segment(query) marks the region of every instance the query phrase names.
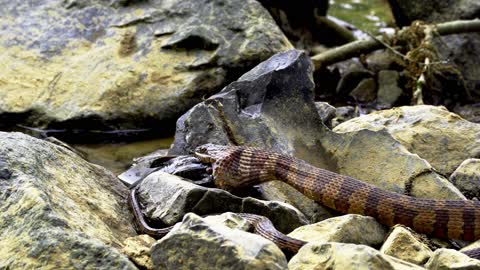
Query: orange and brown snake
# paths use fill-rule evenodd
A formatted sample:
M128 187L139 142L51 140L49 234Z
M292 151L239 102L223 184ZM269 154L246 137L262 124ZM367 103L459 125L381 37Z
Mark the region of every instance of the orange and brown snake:
M196 148L195 154L202 162L212 164L214 181L218 187L230 189L254 185L264 182L275 180L280 180L292 186L309 198L323 205L342 213L350 213L371 216L384 225L390 226L401 224L412 228L417 232L440 238L472 241L480 238L480 202L468 200L439 200L411 197L384 190L354 178L339 174L313 166L300 159L270 151L255 148L206 144ZM305 242L293 239L282 234L275 230L272 225L265 225L268 219L253 215L244 214L246 219L254 224L256 232L273 241L282 248L293 251L298 250ZM480 249L464 252L470 256L476 258L480 257Z

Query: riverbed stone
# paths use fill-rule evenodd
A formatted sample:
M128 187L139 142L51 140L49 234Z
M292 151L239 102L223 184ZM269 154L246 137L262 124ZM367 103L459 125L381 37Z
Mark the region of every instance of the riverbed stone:
M400 225L396 225L392 230L385 241L380 249L380 252L418 265L422 265L426 263L433 253L431 249L425 244L416 237L415 233L406 227Z
M219 189L202 187L183 180L179 177L162 172L155 172L146 177L139 185L137 192L138 200L146 207L142 210L147 218L164 224L168 226L176 223L182 220L183 216L189 212L193 212L199 215L213 214L226 212L249 213L262 215L267 217L274 223L276 228L281 231L287 233L302 225L308 224L308 221L302 213L290 205L276 201L263 201L248 197L242 198L233 195L226 191Z
M236 229L232 229L223 225L214 223L207 221L192 213L190 213L185 216L180 224L174 227L174 229L154 245L151 251L153 263L156 269L255 269L287 269L287 261L283 253L274 243L259 236Z
M333 129L337 132L344 132L365 129L378 131L385 130L411 152L417 154L426 160L437 170L441 173L448 176L466 159L480 156L480 125L467 121L443 107L432 106L428 105L420 105L418 106L404 106L376 112L353 119L338 126Z
M177 118L192 106L219 90L227 83L272 54L292 48L290 43L265 8L257 1L180 1L122 1L126 4L115 4L111 1L59 1L37 0L33 9L30 2L20 1L1 1L2 13L0 20L0 46L1 52L0 83L0 127L4 128L20 124L48 129L84 130L155 129L161 132L172 132Z
M457 169L453 172L449 179L465 196L471 199L476 198L480 198L480 159L472 158L471 159L467 159L461 163Z
M155 239L145 234L127 238L125 241L125 245L123 249L122 248L122 253L128 256L130 260L134 262L139 268L147 270L153 270L153 265L150 254L151 247L156 243Z
M119 250L124 246L123 240L136 234L130 222L131 217L125 203L127 191L119 182L113 174L102 167L87 162L67 148L19 133L0 132L0 269L69 269L73 268L90 269L137 269Z
M466 269L480 269L480 260L473 259L462 253L458 251L452 249L440 248L435 251L429 260L425 265L426 269L430 270L435 270Z
M394 70L381 70L378 74L378 85L377 102L379 106L384 108L388 108L392 107L402 94L403 93L403 89L399 87L399 82L400 76L398 72Z
M424 268L396 258L383 254L369 246L331 242L323 243L318 243L312 242L302 247L297 254L289 262L288 266L290 270L338 269L339 270L348 269L391 270L424 269Z
M377 222L374 218L370 217L353 214L349 214L337 217L333 217L317 223L303 226L296 229L287 235L291 237L310 242L338 242L345 243L362 244L370 246L379 246L384 240L388 230L382 225Z

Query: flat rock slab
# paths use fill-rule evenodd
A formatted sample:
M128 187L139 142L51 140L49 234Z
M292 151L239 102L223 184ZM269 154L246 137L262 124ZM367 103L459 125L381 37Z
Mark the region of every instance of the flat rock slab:
M275 53L293 48L267 11L256 1L210 1L204 0L180 1L131 1L39 0L32 6L31 2L1 0L2 14L0 21L0 90L0 126L11 126L19 123L51 129L108 130L156 127L160 130L173 130L175 120L193 105L221 89L230 80Z
M124 239L135 234L130 222L130 215L125 204L126 189L117 181L114 175L103 168L87 162L66 148L19 133L0 133L0 269L72 269L137 269L117 248L122 248Z
M398 141L411 152L416 154L425 159L438 171L445 175L449 175L466 159L480 156L480 125L468 121L442 107L423 105L418 106L405 106L383 111L376 112L356 118L341 124L333 129L337 132L350 132L365 129L377 131L382 130L386 130Z

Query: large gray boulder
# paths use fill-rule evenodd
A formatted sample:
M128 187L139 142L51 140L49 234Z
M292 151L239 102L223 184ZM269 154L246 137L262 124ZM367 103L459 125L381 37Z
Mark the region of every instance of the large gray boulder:
M175 120L190 107L219 90L227 83L274 53L292 48L290 44L267 11L255 0L240 1L210 0L188 1L141 1L61 0L11 1L1 0L0 35L1 62L0 71L0 127L4 128L18 124L54 129L97 130L138 129L144 128L164 131L173 130Z
M0 269L137 269L124 255L117 250L124 246L123 240L136 234L130 222L131 217L125 203L126 190L116 179L114 175L103 168L87 162L66 148L19 133L8 133L0 132Z

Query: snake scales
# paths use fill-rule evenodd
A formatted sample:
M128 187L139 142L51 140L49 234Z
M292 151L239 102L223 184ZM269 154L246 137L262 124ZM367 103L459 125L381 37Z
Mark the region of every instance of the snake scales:
M375 186L353 178L315 167L299 159L273 152L254 148L207 144L199 147L195 151L195 155L203 162L212 164L215 182L219 187L228 189L249 186L273 180L280 180L292 186L314 201L340 212L371 216L384 225L390 226L401 224L412 228L417 232L440 238L472 241L480 238L480 202L465 200L437 200L411 197L380 189ZM249 214L241 214L253 224L257 233L273 241L281 248L296 252L305 242L290 238L276 231L268 219ZM471 257L480 258L480 249L464 252ZM131 205L136 204L133 190L131 196ZM141 218L137 212L136 219Z

